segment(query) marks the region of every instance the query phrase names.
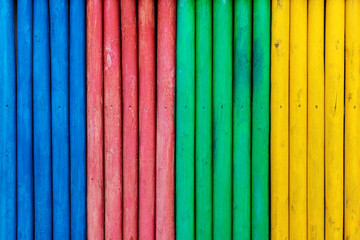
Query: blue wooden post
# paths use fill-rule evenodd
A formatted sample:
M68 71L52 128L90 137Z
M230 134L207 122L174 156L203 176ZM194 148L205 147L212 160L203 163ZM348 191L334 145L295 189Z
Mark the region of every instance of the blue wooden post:
M52 125L52 171L53 205L53 239L57 240L70 239L70 187L69 180L70 182L69 159L70 155L69 148L69 84L69 55L68 48L69 44L68 25L68 2L65 0L49 0L50 18L50 29L51 63L51 103Z
M14 0L0 0L0 75L0 239L16 240L16 99L15 58L14 19Z
M71 236L72 240L86 240L86 73L85 64L86 60L85 51L86 41L85 43L86 36L85 31L86 27L85 0L70 0L70 149L71 189Z
M33 152L32 112L32 42L33 0L18 0L17 5L17 147L17 232L18 239L33 239Z
M34 196L35 218L35 239L44 240L52 238L52 214L51 175L51 118L50 95L50 57L49 34L49 13L47 0L34 0L33 25L33 110L34 160Z

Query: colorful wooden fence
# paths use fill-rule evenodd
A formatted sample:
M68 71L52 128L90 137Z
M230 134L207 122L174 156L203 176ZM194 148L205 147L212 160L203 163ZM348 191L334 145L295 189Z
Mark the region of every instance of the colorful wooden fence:
M360 2L356 0L148 0L0 0L0 239L268 239L360 239L360 29Z

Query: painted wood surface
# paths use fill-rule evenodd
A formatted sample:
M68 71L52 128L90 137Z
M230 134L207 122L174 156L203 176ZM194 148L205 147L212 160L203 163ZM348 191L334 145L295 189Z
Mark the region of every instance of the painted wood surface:
M194 160L195 152L195 68L195 0L179 0L177 3L177 25L176 77L177 81L176 88L176 170L176 217L176 239L195 239L195 210L194 206L195 198L195 158Z
M232 211L232 98L233 62L232 58L233 50L233 0L215 0L213 4L213 97L213 175L213 235L214 239L231 239L232 233L231 229Z
M255 0L253 3L253 66L252 105L252 184L252 225L252 239L269 239L269 127L270 113L269 109L270 101L269 97L270 91L270 4L270 0Z
M308 111L308 165L307 182L308 186L307 195L307 205L308 203L307 217L308 239L324 239L324 5L324 1L310 0L308 3Z
M343 239L343 157L344 109L344 50L345 6L345 1L341 0L328 0L326 3L325 26L326 26L325 33L325 238L328 240Z
M1 22L0 23L0 33L1 37L0 44L0 64L1 68L0 79L0 109L1 113L0 124L0 154L1 158L0 165L0 233L0 239L16 239L16 79L15 38L14 15L14 2L10 0L2 0L0 3L1 8L0 13Z
M34 225L33 216L34 199L33 186L34 182L33 177L33 115L32 72L32 60L33 17L33 2L30 0L18 1L17 4L17 65L17 93L17 114L16 118L17 128L17 139L16 144L22 147L17 147L17 222L17 239L33 239L33 229Z
M103 47L104 55L103 57L104 73L104 158L105 210L105 239L121 239L122 237L122 149L122 139L121 88L121 64L120 41L120 10L119 1L113 0L105 0L103 5L104 17L103 15L104 23L104 49Z
M175 149L175 131L174 118L175 106L174 102L175 98L175 67L176 61L175 57L176 51L176 0L158 0L157 5L157 70L157 104L156 135L156 228L156 239L175 239L175 193L174 189L175 185L175 161L174 157Z
M212 233L212 1L208 0L198 0L196 3L196 53L196 104L195 148L195 176L196 204L195 208L196 230L196 239L211 239Z
M123 195L123 239L137 239L138 234L137 229L138 231L138 87L137 64L137 42L136 9L136 1L128 0L120 0L121 12L121 21L122 65L122 77L123 121Z
M252 47L252 1L246 0L235 0L234 5L234 63L233 102L233 193L233 224L232 222L233 239L251 239L251 148L251 91Z
M155 112L156 110L155 101L155 17L154 0L140 0L138 3L138 22L139 46L138 54L139 58L138 62L139 74L139 239L155 239L155 173L156 137Z
M69 62L70 80L69 86L70 122L70 191L71 195L70 214L71 219L70 221L71 239L76 240L86 239L86 69L85 65L86 57L85 43L86 33L86 23L85 0L70 0L69 4L70 38Z
M87 237L91 240L100 240L104 239L104 168L103 157L104 155L103 148L103 86L103 6L102 1L98 0L87 0L87 10L86 19L87 27L86 26L87 40L87 87Z
M307 235L307 157L307 1L302 1L292 0L290 4L290 65L289 108L290 112L289 123L289 197L289 233L291 239L306 239Z
M360 220L360 191L359 193L360 179L359 177L360 173L360 134L360 113L358 109L360 105L360 74L359 70L360 62L360 33L358 29L360 22L360 1L348 0L346 3L346 22L345 27L346 25L346 59L345 74L346 78L345 83L346 87L345 92L345 164L345 183L344 187L345 193L345 202L344 209L345 213L344 218L344 239L360 239L360 228L359 224Z
M35 239L52 239L52 204L51 153L51 114L50 69L50 50L49 15L48 0L41 0L39 1L34 1L33 24L33 113L34 165L34 218L35 224L34 235Z
M51 63L50 67L51 71L51 106L52 126L51 130L52 136L52 182L53 220L53 239L70 239L70 196L69 147L69 41L68 18L68 5L66 1L58 0L49 0L50 26L50 47Z
M271 108L270 155L270 167L271 185L270 189L271 193L271 217L270 221L271 239L289 239L288 224L289 217L288 208L289 199L288 198L288 170L289 164L288 151L289 141L288 143L289 96L289 12L290 10L289 1L284 0L272 1L272 20L271 59Z

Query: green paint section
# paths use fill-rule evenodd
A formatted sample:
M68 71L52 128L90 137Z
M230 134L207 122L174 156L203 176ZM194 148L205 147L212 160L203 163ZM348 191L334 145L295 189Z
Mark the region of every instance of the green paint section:
M194 177L195 173L195 145L195 76L195 4L194 0L177 0L177 34L176 79L176 172L176 239L183 240L183 239L190 240L195 238L195 232L194 215L195 211L194 207L195 199L194 195L195 191Z
M211 239L212 235L212 86L212 0L196 0L196 138L196 155L196 231L196 240L202 240Z
M270 72L270 0L254 0L253 11L253 93L252 126L252 239L269 239L269 150L269 96Z
M232 84L233 66L232 62L233 48L233 0L214 0L213 5L213 92L213 162L214 171L213 182L213 236L215 240L222 240L231 239L232 235L232 142Z
M251 157L250 153L251 147L251 68L252 26L252 0L235 0L234 7L234 49L234 93L233 102L234 106L233 117L233 158L233 240L250 240L251 238Z

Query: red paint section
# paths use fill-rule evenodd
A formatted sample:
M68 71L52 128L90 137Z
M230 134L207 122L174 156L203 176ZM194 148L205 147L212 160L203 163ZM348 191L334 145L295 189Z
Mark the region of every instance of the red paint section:
M87 0L87 228L89 240L100 240L104 239L104 212L103 177L103 90L103 73L102 24L102 0Z
M158 240L167 239L175 239L174 224L174 102L175 74L176 30L176 0L158 0L157 53L157 129L156 138L157 142L156 149L156 237Z
M118 0L104 0L104 89L104 111L105 115L104 119L105 129L104 127L105 155L105 239L122 239L122 186L121 182L122 172L122 144L121 103L121 65L120 42L120 20L119 18L120 8Z
M121 19L122 53L122 71L123 109L123 195L123 238L127 240L133 239L137 239L138 200L138 106L137 95L138 97L137 86L138 82L137 75L137 37L136 14L136 1L132 0L121 0Z
M155 239L155 154L156 156L155 148L156 144L155 135L155 42L154 35L155 31L154 4L154 0L138 0L138 7L139 59L139 239Z

